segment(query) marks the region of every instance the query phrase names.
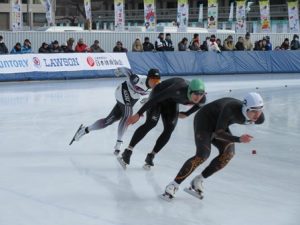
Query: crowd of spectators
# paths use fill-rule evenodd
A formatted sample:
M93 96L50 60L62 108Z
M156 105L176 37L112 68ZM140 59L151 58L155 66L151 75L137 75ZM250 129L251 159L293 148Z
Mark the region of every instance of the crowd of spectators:
M253 43L249 32L247 32L244 37L239 35L237 42L235 43L232 35L229 35L223 42L214 34L207 36L201 44L199 34L194 34L190 42L186 36L177 44L178 51L214 51L218 52L227 51L253 51L288 50L300 50L299 36L296 34L293 35L293 39L291 41L287 38L285 38L281 45L273 47L269 36L265 36L260 40L258 40ZM106 52L101 48L99 40L95 40L91 46L87 45L82 38L79 38L76 44L74 38L69 38L66 43L60 43L56 40L50 43L43 42L38 51L40 53L60 53L83 52ZM135 39L132 45L132 52L161 51L175 51L170 33L160 33L154 43L151 43L149 37L145 37L143 44L140 38ZM29 39L25 39L23 43L17 42L10 51L5 44L3 36L0 35L0 54L19 54L32 53L31 43ZM128 50L121 41L117 41L116 44L112 50L112 52L128 52Z

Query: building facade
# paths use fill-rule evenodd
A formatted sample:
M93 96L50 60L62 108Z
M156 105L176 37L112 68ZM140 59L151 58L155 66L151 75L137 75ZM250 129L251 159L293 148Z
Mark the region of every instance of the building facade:
M56 24L63 25L83 25L85 21L84 15L83 0L52 0L55 6ZM22 0L23 24L25 30L30 30L46 24L45 11L39 0ZM103 29L105 24L112 24L114 21L114 1L108 0L91 0L92 4L93 29ZM125 17L126 25L143 25L144 21L144 7L143 0L124 0L125 4ZM157 22L171 22L176 20L177 8L177 0L167 0L165 1L156 1ZM287 20L287 7L286 0L271 0L270 2L271 20ZM11 9L10 2L13 0L0 0L0 30L9 30L11 26ZM206 18L207 8L207 1L189 0L189 23L197 22L200 4L204 4L204 18ZM233 0L219 0L219 7L218 12L219 21L227 21L229 16L230 4ZM252 21L259 20L260 16L259 11L259 0L253 0L253 4L247 16L247 21Z

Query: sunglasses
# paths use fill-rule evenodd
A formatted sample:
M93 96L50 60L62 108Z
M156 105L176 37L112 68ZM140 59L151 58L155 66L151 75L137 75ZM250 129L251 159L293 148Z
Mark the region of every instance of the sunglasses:
M199 95L205 95L206 93L202 91L191 91L190 94Z
M248 111L262 111L263 110L263 106L258 106L256 107L252 107L248 108Z

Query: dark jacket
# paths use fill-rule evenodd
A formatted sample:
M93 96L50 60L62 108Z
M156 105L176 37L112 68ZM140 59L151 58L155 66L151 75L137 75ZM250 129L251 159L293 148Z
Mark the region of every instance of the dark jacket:
M5 44L6 43L0 43L0 54L8 54L8 49Z

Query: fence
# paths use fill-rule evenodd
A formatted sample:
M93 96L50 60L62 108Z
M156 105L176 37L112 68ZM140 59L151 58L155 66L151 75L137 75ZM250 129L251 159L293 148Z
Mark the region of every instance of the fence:
M29 39L32 44L32 48L35 53L37 53L39 48L43 42L50 43L57 39L59 43L65 43L72 36L75 40L75 45L78 38L83 38L84 42L90 46L96 39L100 41L101 47L107 52L112 52L112 50L118 40L122 41L124 47L128 48L129 51L131 51L133 42L138 36L143 41L145 36L149 37L151 42L154 43L159 33L151 32L146 33L144 32L99 32L95 31L73 32L41 32L37 31L33 32L28 31L24 32L8 32L1 32L0 35L4 36L4 41L10 51L17 42L19 42L22 44L25 39ZM289 38L291 40L294 34L286 33L279 33L275 34L271 33L254 33L250 36L253 43L258 40L262 39L266 35L270 36L270 40L274 47L282 44L285 38ZM183 37L187 37L189 41L193 38L193 33L172 33L171 37L176 50L177 48L177 43L182 40ZM200 33L200 39L201 41L205 40L205 37L211 35L207 33ZM215 35L223 41L229 34L220 34ZM238 36L245 36L242 34L233 34L234 42L237 42Z

